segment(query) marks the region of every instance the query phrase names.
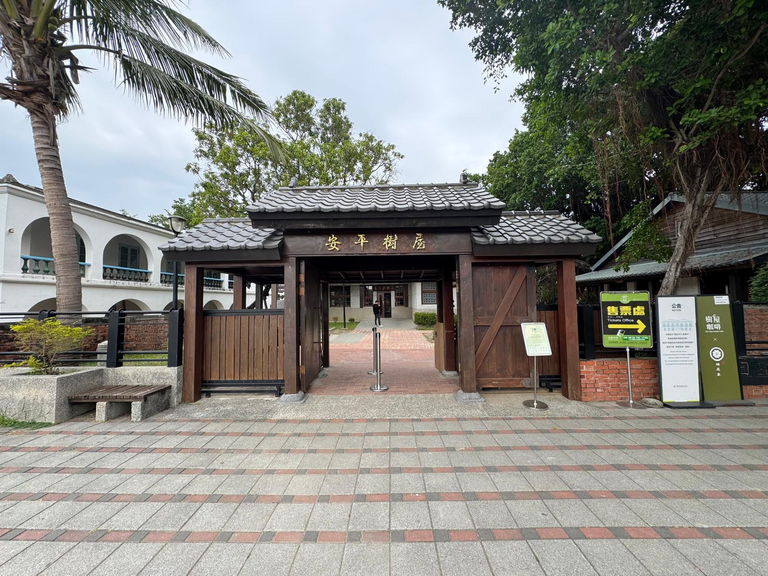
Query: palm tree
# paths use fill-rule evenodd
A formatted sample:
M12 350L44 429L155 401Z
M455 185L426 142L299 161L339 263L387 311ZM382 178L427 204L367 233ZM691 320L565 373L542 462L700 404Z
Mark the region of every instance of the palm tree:
M176 10L178 0L0 0L0 58L10 61L10 74L0 85L0 97L24 108L29 114L50 226L53 255L55 261L57 309L79 311L82 305L81 284L74 227L61 164L56 123L80 109L77 88L82 73L92 69L82 65L78 55L87 52L99 54L101 62L115 69L116 81L158 112L217 126L233 125L246 121L268 141L278 154L274 142L255 121L267 122L271 118L268 106L236 77L190 56L189 52L202 49L217 55L228 55L225 49L200 26Z

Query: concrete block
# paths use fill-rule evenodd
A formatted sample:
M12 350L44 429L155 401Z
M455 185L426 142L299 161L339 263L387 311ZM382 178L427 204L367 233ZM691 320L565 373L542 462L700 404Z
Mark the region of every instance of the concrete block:
M485 399L477 392L469 392L469 393L459 390L453 395L457 402L462 403L484 403Z
M97 344L97 366L102 367L106 367L106 361L108 349L108 341L104 341Z
M127 402L96 402L96 411L95 422L104 422L118 417L122 415L127 414L131 411L131 403Z
M171 389L169 388L163 391L148 396L144 401L131 402L131 422L139 422L158 413L171 408Z
M284 394L277 400L281 403L297 404L301 404L306 401L307 397L303 390L295 394Z
M104 386L119 385L157 385L166 384L171 386L171 407L175 407L181 403L182 383L182 367L148 366L125 366L117 368L111 368L104 371Z

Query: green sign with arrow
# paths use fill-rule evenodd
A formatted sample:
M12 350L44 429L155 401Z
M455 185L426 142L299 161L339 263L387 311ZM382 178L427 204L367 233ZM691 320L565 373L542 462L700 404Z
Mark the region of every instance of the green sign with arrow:
M601 292L600 296L603 346L611 348L651 348L653 344L651 318L650 293L644 292Z

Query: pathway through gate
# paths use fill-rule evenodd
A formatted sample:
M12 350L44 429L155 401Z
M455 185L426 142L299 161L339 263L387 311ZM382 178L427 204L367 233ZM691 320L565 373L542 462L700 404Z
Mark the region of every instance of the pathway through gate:
M434 366L434 345L426 338L431 332L416 330L387 330L385 326L381 331L382 368L383 372L382 383L390 388L385 394L452 394L459 389L458 378L444 378ZM375 377L367 374L372 368L372 331L356 330L332 335L330 342L330 366L310 387L309 393L324 395L344 395L377 394L368 389L375 381Z

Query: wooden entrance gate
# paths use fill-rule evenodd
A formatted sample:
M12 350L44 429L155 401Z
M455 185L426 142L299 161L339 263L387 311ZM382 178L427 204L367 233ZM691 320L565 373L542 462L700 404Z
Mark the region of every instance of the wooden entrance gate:
M532 265L518 264L490 264L472 266L476 382L478 388L523 387L532 387L532 363L525 352L520 323L536 321L536 298L534 269Z
M204 350L201 393L243 393L272 388L278 396L284 386L283 363L283 310L203 310Z

